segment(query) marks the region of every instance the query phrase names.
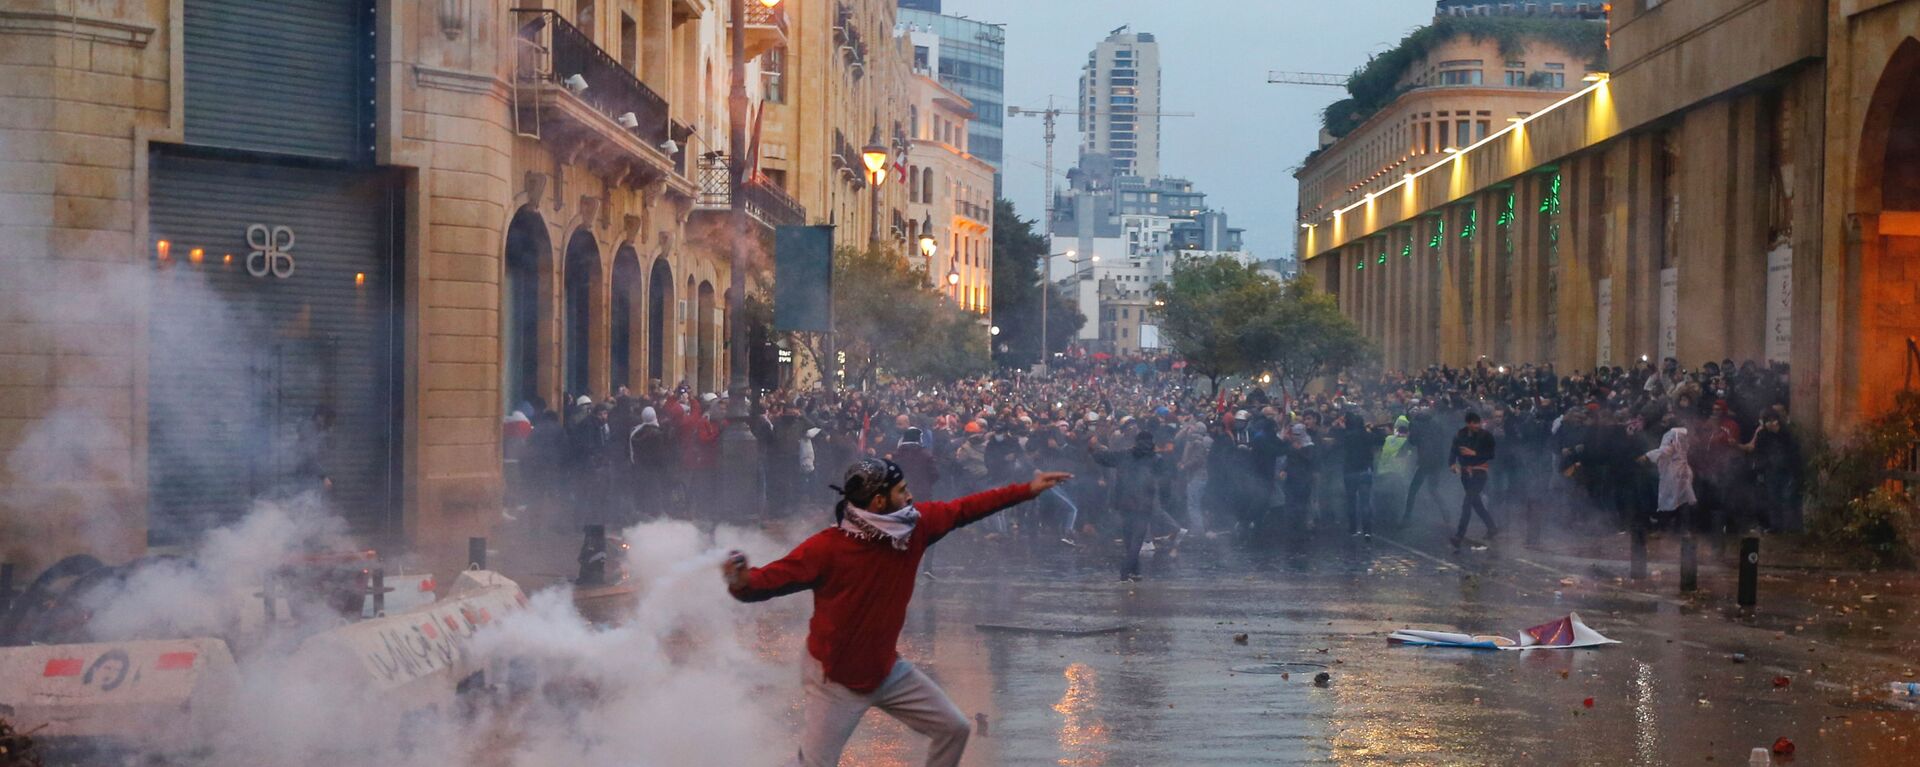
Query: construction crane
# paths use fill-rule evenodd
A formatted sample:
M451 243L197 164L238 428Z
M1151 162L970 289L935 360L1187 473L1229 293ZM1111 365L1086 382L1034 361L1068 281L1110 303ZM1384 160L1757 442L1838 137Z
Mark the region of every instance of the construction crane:
M1042 227L1050 227L1054 203L1052 186L1054 174L1053 145L1057 135L1056 122L1060 116L1082 117L1094 113L1064 109L1054 106L1053 98L1049 97L1047 106L1041 109L1027 108L1009 105L1006 110L1009 117L1038 117L1042 119L1044 129L1045 153L1044 173L1045 177L1045 216ZM1107 110L1112 113L1141 117L1194 117L1194 112L1150 112Z
M1007 116L1012 117L1040 117L1043 123L1045 148L1044 177L1044 218L1041 223L1043 236L1048 238L1049 244L1054 204L1053 183L1054 174L1053 147L1056 136L1056 121L1061 115L1080 117L1093 113L1057 108L1051 95L1044 109L1025 108L1011 105L1007 105ZM1051 363L1047 353L1047 313L1045 301L1051 282L1051 254L1043 265L1043 276L1041 321L1040 358L1039 363L1043 368ZM1193 117L1193 112L1147 112L1129 111L1122 113L1142 117ZM1123 26L1116 33L1127 28Z
M1336 87L1344 88L1350 78L1346 75L1323 73L1283 71L1269 70L1267 80L1268 84L1285 84Z

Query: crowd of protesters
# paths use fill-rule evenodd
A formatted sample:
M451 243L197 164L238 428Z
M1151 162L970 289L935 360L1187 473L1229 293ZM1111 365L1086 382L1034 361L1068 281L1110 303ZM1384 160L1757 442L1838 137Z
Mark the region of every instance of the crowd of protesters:
M1023 374L938 383L897 381L863 391L766 392L750 405L747 424L758 447L756 477L732 476L718 459L728 404L724 396L677 387L595 401L581 396L556 413L539 402L522 403L505 423L511 500L564 526L586 523L620 525L659 515L687 517L724 482L751 482L765 506L735 516L825 514L835 496L826 484L855 459L878 456L898 463L918 498L948 498L1025 479L1036 469L1072 472L1079 478L1024 508L986 521L985 535L1076 546L1123 540L1122 576L1137 577L1141 550L1156 546L1174 556L1190 532L1268 536L1319 527L1371 538L1377 527L1403 527L1426 509L1449 522L1455 547L1477 517L1492 538L1505 521L1537 509L1543 524L1594 531L1654 523L1723 530L1796 527L1801 456L1790 420L1786 366L1716 361L1686 370L1675 360L1560 375L1551 366L1478 364L1334 379L1302 397L1279 396L1251 382L1214 392L1170 357L1090 355L1074 351L1042 378Z

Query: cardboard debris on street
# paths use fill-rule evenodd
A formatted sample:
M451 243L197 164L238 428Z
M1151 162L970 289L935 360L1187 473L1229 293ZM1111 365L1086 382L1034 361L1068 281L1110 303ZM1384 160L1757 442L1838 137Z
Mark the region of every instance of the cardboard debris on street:
M1474 635L1452 632L1403 629L1394 632L1387 637L1390 644L1427 647L1445 647L1498 650L1563 649L1585 648L1618 643L1587 626L1575 612L1565 616L1521 631L1514 636L1494 634Z

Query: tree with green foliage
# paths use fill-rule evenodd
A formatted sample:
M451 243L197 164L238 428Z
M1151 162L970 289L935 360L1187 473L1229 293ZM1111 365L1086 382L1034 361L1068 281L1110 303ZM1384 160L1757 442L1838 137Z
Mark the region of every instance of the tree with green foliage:
M1278 373L1284 390L1298 398L1313 381L1367 364L1373 357L1373 347L1353 322L1341 314L1333 296L1320 292L1309 277L1301 276L1283 283L1253 265L1229 256L1186 257L1176 264L1170 279L1153 287L1162 338L1185 361L1190 372L1206 376L1216 392L1221 378L1270 370Z
M1251 324L1282 298L1279 283L1253 266L1230 256L1182 257L1167 280L1153 286L1152 293L1159 305L1154 309L1163 342L1185 361L1190 372L1208 377L1212 389L1217 391L1220 378L1253 372L1257 358L1247 344Z
M1302 274L1280 285L1281 299L1255 320L1248 334L1249 353L1262 367L1274 370L1286 394L1296 398L1303 396L1311 382L1369 364L1375 357L1373 345L1353 322L1340 312L1336 298L1319 290L1311 277Z
M840 247L835 253L833 312L838 350L846 355L846 385L859 386L873 383L883 374L901 377L923 377L950 380L980 373L988 368L987 332L976 316L960 308L931 286L926 270L912 266L901 252L889 247L873 246L865 248ZM815 360L824 359L824 349L810 349Z
M1018 217L1011 202L1003 198L996 200L992 236L993 281L992 290L993 319L1002 331L995 342L994 359L1001 367L1024 368L1038 361L1039 353L1042 265L1049 252L1047 239L1035 230L1035 221ZM1055 286L1047 284L1047 349L1057 352L1065 349L1087 320L1075 305Z

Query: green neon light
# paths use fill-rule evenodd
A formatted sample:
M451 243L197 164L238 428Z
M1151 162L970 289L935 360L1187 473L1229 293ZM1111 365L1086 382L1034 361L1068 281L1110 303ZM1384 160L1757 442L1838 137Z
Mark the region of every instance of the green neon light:
M1412 254L1412 247L1410 243L1403 246L1402 254L1403 258L1410 258Z
M1556 173L1551 180L1550 187L1539 208L1539 212L1551 216L1557 216L1562 210L1561 194L1562 186L1562 174Z
M1434 220L1435 224L1434 232L1428 244L1430 249L1437 249L1441 248L1442 243L1445 231L1445 220L1444 216L1436 216Z
M1460 235L1462 239L1472 239L1477 231L1477 207L1475 208L1469 208L1469 215Z

